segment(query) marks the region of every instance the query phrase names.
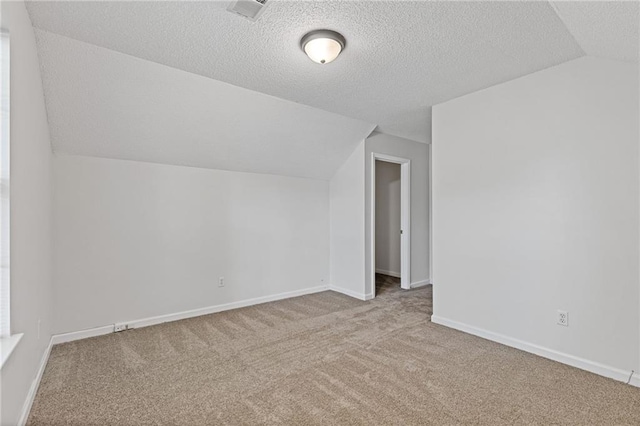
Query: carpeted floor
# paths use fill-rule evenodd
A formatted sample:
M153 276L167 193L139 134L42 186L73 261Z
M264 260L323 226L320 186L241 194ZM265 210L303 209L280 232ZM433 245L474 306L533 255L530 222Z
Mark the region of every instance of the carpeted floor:
M365 303L332 291L54 346L29 419L28 425L121 425L152 424L175 425L224 424L343 424L356 425L389 424L480 425L521 424L640 425L640 389L639 389L431 323L431 286L404 292L395 278L379 276L378 298Z

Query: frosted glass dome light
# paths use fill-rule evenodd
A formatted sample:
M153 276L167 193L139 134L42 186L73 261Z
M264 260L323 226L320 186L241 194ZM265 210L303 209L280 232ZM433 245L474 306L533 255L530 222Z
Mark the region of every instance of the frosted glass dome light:
M346 43L344 37L340 34L334 31L328 30L315 30L305 35L301 40L301 46L303 50L312 61L321 64L326 64L335 60L344 48Z

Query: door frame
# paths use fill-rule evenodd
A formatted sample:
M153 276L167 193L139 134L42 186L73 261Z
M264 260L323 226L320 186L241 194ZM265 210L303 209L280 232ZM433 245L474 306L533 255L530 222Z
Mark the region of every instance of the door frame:
M376 237L375 233L376 181L376 161L381 161L398 164L401 166L401 246L401 289L411 289L410 268L411 258L411 205L410 198L411 160L380 153L371 152L371 180L370 233L370 245L371 287L375 298L375 245Z

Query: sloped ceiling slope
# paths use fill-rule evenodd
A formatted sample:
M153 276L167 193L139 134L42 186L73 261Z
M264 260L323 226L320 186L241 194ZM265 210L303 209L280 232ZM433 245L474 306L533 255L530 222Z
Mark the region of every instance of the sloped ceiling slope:
M36 30L52 141L55 151L83 155L199 167L325 179L329 179L353 150L375 128L372 124L270 96L40 30Z
M290 1L270 0L264 13L256 23L225 11L230 1L206 2L75 2L27 2L34 27L189 72L379 125L381 131L424 142L430 142L429 106L582 56L583 51L548 2L534 1L497 2L493 1L462 2L412 1ZM319 28L329 28L341 32L348 41L343 54L333 63L323 66L311 62L300 49L299 40L306 32ZM51 63L57 59L43 51Z
M582 48L588 55L637 63L640 49L639 42L640 2L634 0L630 1L583 2L575 1L553 2L552 4L560 17Z

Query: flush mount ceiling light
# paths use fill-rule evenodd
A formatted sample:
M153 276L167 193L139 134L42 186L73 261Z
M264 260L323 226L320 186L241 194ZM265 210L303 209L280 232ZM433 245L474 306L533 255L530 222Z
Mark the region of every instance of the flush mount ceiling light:
M326 64L331 62L336 59L341 52L345 48L346 40L342 35L333 30L315 30L308 33L301 39L301 48L312 61L321 64Z

